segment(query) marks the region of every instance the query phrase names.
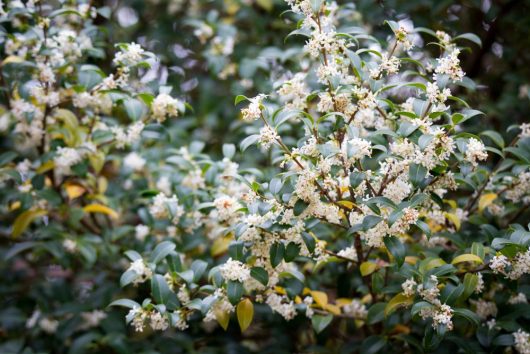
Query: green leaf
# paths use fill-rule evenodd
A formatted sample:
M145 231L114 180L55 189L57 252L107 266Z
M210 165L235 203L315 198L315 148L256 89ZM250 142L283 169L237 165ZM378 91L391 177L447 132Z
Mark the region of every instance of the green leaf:
M464 277L464 283L463 281L464 286L464 290L461 296L460 295L460 300L465 300L471 296L475 290L478 283L478 276L475 274L470 273L466 273Z
M317 333L321 333L332 321L333 319L333 315L329 314L330 315L313 315L312 320L311 318L313 328Z
M250 275L255 279L265 286L269 285L268 284L269 278L267 271L264 268L260 267L252 267L250 271Z
M386 345L386 341L384 337L382 336L370 336L365 339L362 344L360 352L364 354L373 354L380 353L382 348Z
M373 215L369 215L364 218L362 223L363 231L367 231L374 227L382 221L382 218L378 216Z
M236 105L245 100L249 100L249 98L243 95L238 95L235 97L235 101L234 105Z
M472 311L468 309L462 308L454 308L453 310L454 316L466 318L465 319L476 326L480 323L480 319L477 314Z
M232 159L235 154L236 150L236 148L234 144L223 144L222 150L223 152L223 156L229 159Z
M167 283L163 276L155 273L151 279L151 291L154 301L160 304L166 304L169 297L170 292L171 292Z
M470 41L476 44L480 47L482 47L482 42L480 38L476 34L470 33L465 33L453 38L453 40L465 39Z
M131 98L124 100L123 104L129 118L134 121L140 121L147 112L147 108L145 104L141 101L137 99Z
M283 183L281 179L279 178L274 178L270 181L269 186L269 190L270 190L272 194L278 194L282 188L283 187Z
M401 241L396 237L392 236L388 236L384 238L384 242L387 248L394 258L399 268L403 265L405 259L406 251L405 247Z
M240 241L232 241L228 247L228 252L231 258L241 261L242 260L244 256L244 251L243 253L244 247L244 242Z
M290 262L294 260L298 255L300 250L300 248L296 243L292 242L290 242L287 246L285 252L284 258L286 262Z
M163 241L163 242L157 245L153 251L151 255L151 262L156 264L164 258L175 250L176 246L175 244L169 241Z
M114 301L110 304L107 306L120 306L132 309L133 308L141 308L141 305L138 303L132 300L128 299L119 299Z
M243 284L237 281L228 281L227 286L227 296L229 300L232 305L236 305L240 300L242 295L243 295L244 289Z
M367 323L370 325L383 321L385 317L385 313L384 312L387 304L385 303L377 303L373 305L368 309L367 318Z
M243 152L249 147L254 144L259 140L260 136L259 134L253 134L255 135L251 135L244 139L240 144L240 150Z
M132 270L128 270L124 272L120 278L120 286L123 287L131 283L140 276L134 271Z
M202 260L197 260L193 261L190 267L191 269L194 273L193 277L193 281L195 282L199 281L202 276L206 270L208 265L208 263Z
M427 169L422 165L418 164L411 164L409 170L409 176L410 180L414 187L418 187L424 179L427 173Z
M281 242L276 242L271 246L270 251L270 261L273 268L275 268L282 260L284 256L285 251L285 247L283 243Z
M479 135L488 137L489 138L499 147L501 148L501 149L505 147L505 143L503 137L497 132L491 130L487 130L479 134Z

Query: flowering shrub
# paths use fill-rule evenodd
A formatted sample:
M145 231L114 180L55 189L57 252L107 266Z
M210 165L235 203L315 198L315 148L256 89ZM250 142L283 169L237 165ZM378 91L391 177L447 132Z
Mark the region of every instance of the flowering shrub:
M164 132L161 123L184 112L184 102L170 96L171 88L145 79L156 57L135 43L110 45L97 23L104 22L107 12L83 2L71 2L58 8L44 2L27 2L13 1L2 7L1 20L5 27L0 37L2 48L1 74L2 88L0 127L2 152L0 156L0 170L2 210L2 239L9 242L7 250L2 247L2 273L6 284L2 286L2 336L10 339L0 352L37 351L47 348L60 348L63 340L74 351L96 340L101 347L123 348L124 334L120 334L121 318L104 310L117 290L116 279L123 269L117 261L125 250L134 244L135 238L124 237L133 231L138 195L130 192L145 182L143 169L147 160L138 152L143 134L159 140ZM107 51L115 53L114 58L106 61Z
M242 151L256 144L269 154L271 162L283 171L272 178L244 173L219 173L221 180L244 181L238 188L222 191L195 184L197 196L177 187L177 193L195 202L182 204L172 191L156 196L149 210L154 219L164 219L178 229L177 241L163 240L147 258L130 250L131 267L122 275L122 285L150 282L152 296L139 303L124 298L113 303L131 308L127 318L138 332L147 327L157 330L173 326L183 331L197 314L207 323L216 321L226 329L234 312L242 330L246 330L253 320L255 304L263 304L288 321L299 315L309 318L317 334L333 323L358 329L353 347L367 353L392 348L432 351L443 342L469 350L487 350L512 345L520 352L528 352L528 336L522 325L527 317L524 275L529 272L529 231L515 223L527 204L527 179L530 148L526 124L507 147L501 135L489 130L478 136L463 131L466 122L483 114L452 94L469 82L460 66L461 44L478 39L469 33L452 38L445 32L406 28L393 21L387 22L394 36L384 45L358 27L348 27L344 9L323 2L291 1L292 12L301 18L298 29L290 34L306 36L305 53L309 59L291 79L277 84L278 92L249 98L239 95L235 102L250 101L240 114L253 133L241 142ZM213 241L199 247L217 258L230 239L226 256L212 262L190 253L187 238L199 231ZM438 58L421 48L422 41L422 33L438 47ZM492 170L483 164L495 153L501 160ZM202 170L206 175L217 174L221 169L212 164ZM195 172L184 178L195 179Z
M287 39L304 41L303 50L286 49L296 67L275 68L273 91L252 97L236 96L235 105L242 105L239 134L247 134L238 145L223 144L221 158L210 158L207 144L196 140L184 148L172 120L184 113L184 104L161 82L157 58L137 43L109 44L100 25L109 15L109 7L97 9L88 3L69 2L57 10L44 2L10 2L1 14L7 30L2 32L2 152L0 159L5 240L9 240L2 267L9 281L22 286L1 288L8 299L0 323L7 331L6 353L68 347L70 352L99 351L133 352L149 348L168 353L167 340L191 351L197 338L237 342L238 349L287 351L281 342L266 345L263 329L274 339L274 326L292 331L296 350L304 351L325 343L326 349L353 352L499 352L506 350L530 354L529 313L530 233L524 219L530 200L530 124L512 126L504 136L490 129L475 135L467 132L484 114L470 107L461 93L473 84L459 64L468 44L481 45L473 34L453 36L388 20L389 36L383 40L354 25L353 7L324 1L290 0L287 22L297 24ZM214 73L222 81L235 74L236 64L230 62L235 35L230 25L210 26L211 18L190 22ZM184 10L179 2L170 2L169 14ZM122 314L113 307L127 307L124 330ZM257 160L258 149L266 166Z

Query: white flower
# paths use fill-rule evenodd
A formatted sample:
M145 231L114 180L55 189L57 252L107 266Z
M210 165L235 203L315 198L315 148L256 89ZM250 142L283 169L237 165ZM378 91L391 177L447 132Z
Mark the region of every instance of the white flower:
M503 274L505 273L505 269L506 267L511 265L511 263L509 262L507 257L503 255L497 255L499 256L494 256L491 260L489 264L489 266L495 274L501 273Z
M184 213L184 208L178 204L178 199L176 195L169 197L162 193L160 193L153 198L153 204L149 208L150 213L157 219L162 219L167 217L171 215L173 217L172 221L176 224Z
M408 296L409 297L414 295L416 290L417 284L413 278L409 278L411 279L407 279L401 286L403 290L404 295Z
M477 160L486 160L488 156L487 152L486 152L484 144L480 141L474 138L470 138L467 144L465 155L465 159L469 162L474 166L478 165Z
M497 315L498 310L496 304L493 302L489 302L482 299L477 300L479 301L472 301L476 306L476 311L475 311L480 318L485 319L486 319L491 316L494 317Z
M243 120L249 122L253 121L259 118L261 114L261 103L265 95L261 94L253 98L249 99L250 103L248 107L241 110Z
M230 197L225 195L220 197L216 198L213 203L217 211L217 216L220 221L225 221L229 220L235 216L236 216L236 212L241 206L238 201L234 197Z
M530 137L530 123L522 123L520 126L521 131L519 135L519 138L522 139L528 137Z
M449 331L453 329L452 317L453 311L450 306L446 305L447 304L442 304L436 312L434 313L433 318L433 327L435 328L439 325L445 325Z
M220 268L220 273L222 277L226 280L234 281L238 281L242 283L246 281L250 278L250 270L248 266L239 261L229 258Z
M167 318L157 311L155 311L150 314L149 319L149 323L151 328L156 331L156 330L160 330L162 331L167 329L169 325Z
M55 166L60 173L65 174L70 173L70 167L78 163L82 160L82 156L77 150L73 148L63 147L58 147L56 157L54 158Z
M174 117L178 116L179 112L179 108L181 104L179 100L171 97L169 94L161 93L156 97L152 103L152 108L153 116L160 122L165 121L167 117Z
M131 170L138 172L142 171L146 163L146 160L139 155L139 154L135 152L131 152L126 156L125 157L123 161L125 167Z
M372 146L371 142L361 138L354 138L346 141L342 145L342 152L352 163L365 157L370 157L372 152Z
M147 267L145 263L142 259L138 259L131 263L131 264L127 271L132 271L137 274L137 278L133 281L133 284L136 285L144 282L152 277L152 270L148 267Z
M105 312L100 310L93 310L95 311L81 313L81 316L84 322L83 325L84 328L97 327L101 321L102 320L106 318L107 316Z
M275 312L279 313L284 319L289 321L295 317L296 313L295 307L293 301L288 300L286 296L282 296L272 293L266 298L266 304ZM286 302L282 302L285 300Z
M518 279L525 274L530 274L530 249L524 253L519 252L512 261L512 269L508 275L509 279Z
M259 143L260 143L263 148L267 149L279 139L278 135L274 129L268 125L265 125L260 131Z
M516 350L521 354L530 354L530 334L526 332L521 329L520 329L516 332L512 333L514 340L515 344L514 345Z
M357 299L353 299L350 304L345 305L342 309L345 314L348 314L357 319L365 319L367 316L368 311L366 307L361 301Z
M119 66L132 67L144 60L145 50L139 45L133 42L121 47L119 52L116 53L113 60L114 64Z
M148 235L150 231L148 226L141 224L140 224L135 227L135 235L136 239L142 242L144 241L146 236Z
M77 249L77 243L73 240L69 239L65 239L62 244L63 244L63 246L68 253L74 253Z
M352 245L351 247L349 247L339 251L337 254L342 257L344 257L351 260L356 261L358 260L358 256L356 250Z
M431 103L436 104L440 104L444 103L451 94L451 92L449 88L445 88L442 90L439 89L437 84L435 83L430 83L430 81L427 85L426 93L428 98Z
M313 298L309 296L306 296L303 301L306 306L306 311L305 313L307 318L312 318L314 314L314 310L312 309L311 305L313 302Z
M460 66L460 61L457 56L461 53L459 49L454 49L450 54L445 57L437 59L438 65L435 70L435 74L444 74L449 76L452 80L457 81L461 81L465 74Z
M508 301L509 304L516 304L527 303L527 299L525 294L523 293L518 293L518 294L511 297L510 298Z
M59 323L58 321L47 317L43 317L45 318L40 319L39 324L40 328L45 332L49 334L54 334L57 330Z

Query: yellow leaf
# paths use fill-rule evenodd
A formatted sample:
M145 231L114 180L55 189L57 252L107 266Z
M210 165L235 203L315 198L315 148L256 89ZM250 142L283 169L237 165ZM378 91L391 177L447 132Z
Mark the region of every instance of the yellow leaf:
M385 315L386 316L387 316L396 310L397 310L398 307L403 306L408 306L412 304L413 302L413 297L409 297L403 294L403 293L399 293L393 297L387 304L384 311Z
M46 172L54 168L54 162L53 160L49 160L41 165L36 171L37 174L41 174Z
M15 220L13 224L12 237L16 238L22 234L33 220L39 217L47 214L46 210L39 209L35 210L28 210L20 214Z
M70 200L76 199L77 198L84 194L86 190L85 189L84 187L78 184L74 183L66 183L65 186L66 192Z
M339 298L335 301L338 306L341 307L348 305L350 305L352 301L352 299L346 298Z
M10 63L20 63L24 62L24 60L23 58L18 56L11 55L7 57L2 61L2 65L3 65Z
M472 262L483 263L482 259L478 256L473 254L463 254L454 258L451 264L456 264L464 262Z
M242 332L243 332L248 328L251 323L253 319L254 314L254 310L253 303L247 298L243 300L237 305L237 311L236 309L238 321Z
M457 208L457 204L456 201L452 200L448 200L444 199L444 202L449 205L452 209L456 209Z
M391 332L391 333L396 334L409 334L411 331L410 327L401 324L397 324Z
M497 194L495 193L489 193L482 195L479 200L478 207L479 212L481 212L487 207L492 204L495 199L497 199Z
M327 304L324 309L325 310L335 315L340 315L341 313L340 307L334 304Z
M108 186L108 182L106 178L102 176L100 176L97 180L98 193L101 194L105 194L105 193L107 190Z
M83 211L87 213L102 213L108 215L113 218L118 218L118 213L112 209L104 205L100 204L89 204L83 208Z
M287 294L284 288L279 286L275 286L275 290L278 294L285 295Z
M461 222L459 218L454 214L445 212L444 214L446 218L454 224L457 230L459 230L461 226Z
M424 271L427 271L441 266L446 264L446 263L443 259L439 258L434 258L427 262L427 263L424 267Z
M214 315L215 315L217 321L226 332L230 319L230 314L228 311L224 311L219 309L215 309L214 311Z
M256 0L257 4L264 9L269 12L272 11L274 5L272 0Z
M18 209L19 207L20 209L21 203L20 201L14 201L9 207L9 211L13 211Z
M215 257L225 253L227 251L230 244L234 238L232 233L228 234L228 235L217 238L213 243L211 249L211 254L214 258Z
M406 256L405 258L405 262L412 265L415 265L419 259L418 257L410 256Z
M336 203L345 207L350 210L352 210L354 208L355 204L349 201L345 200L341 200Z
M363 262L360 266L360 271L362 276L366 276L371 274L372 273L376 270L377 266L375 263L371 262Z
M319 291L311 291L311 295L315 301L317 305L321 307L321 308L325 308L325 307L328 303L328 296L325 292Z

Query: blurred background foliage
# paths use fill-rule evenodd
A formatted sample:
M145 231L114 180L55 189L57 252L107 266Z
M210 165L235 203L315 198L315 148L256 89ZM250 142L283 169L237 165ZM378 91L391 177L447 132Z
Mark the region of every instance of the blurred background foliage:
M260 92L269 92L273 82L283 75L289 75L289 68L298 64L295 54L304 41L294 37L284 40L293 27L289 24L286 4L279 0L217 0L213 1L195 0L148 0L110 2L115 19L109 32L118 41L137 40L164 57L163 64L170 75L168 80L185 94L195 110L194 120L186 123L195 136L210 138L212 150L217 150L223 142L238 142L237 135L232 134L237 126L238 111L233 104L233 97L238 94L253 95ZM483 47L472 46L472 51L463 55L463 67L468 75L478 85L464 93L467 102L486 114L482 122L484 126L501 132L511 125L527 121L530 113L529 95L530 69L528 65L530 58L530 0L431 0L362 0L351 2L340 1L339 4L353 6L352 21L367 27L380 39L389 34L383 22L388 19L411 22L415 27L425 27L445 31L452 34L473 32L481 38ZM233 40L233 52L227 55L217 55L214 47L218 37ZM193 34L201 24L209 26L215 34L202 42Z
M303 42L301 38L285 38L294 26L282 0L96 0L93 5L107 8L111 21L100 15L96 20L104 27L111 42L138 42L163 59L151 74L173 87L195 109L184 117L174 120L169 147L177 148L195 140L206 141L205 151L220 156L222 143L237 143L245 130L239 119L239 108L234 106L234 97L239 94L253 95L272 91L274 82L290 75L290 70L304 64L298 59ZM98 328L72 333L84 319L76 316L61 324L54 338L33 334L23 326L28 314L22 314L18 308L27 308L29 315L34 308L51 309L62 303L61 311L72 312L106 307L121 290L117 281L124 265L118 261L122 256L121 247L115 244L132 229L125 227L111 235L102 235L105 241L99 249L98 262L89 266L77 259L63 259L61 266L31 267L27 259L19 258L8 265L1 265L2 279L0 295L4 300L0 316L0 343L6 331L20 331L20 339L0 344L0 353L17 353L26 346L26 353L46 352L53 353L182 353L240 353L339 352L343 345L356 339L346 327L316 335L305 320L284 321L268 312L258 315L272 317L243 335L235 324L225 332L220 328L204 329L198 320L187 332L137 333L125 327L122 310L112 310ZM378 39L390 35L383 22L388 19L413 22L413 26L444 30L450 34L472 32L482 39L483 47L473 46L473 51L462 55L464 69L478 85L458 94L472 106L484 112L479 130L491 129L502 132L511 125L529 121L530 45L530 1L526 0L378 0L358 0L348 3L352 24L367 26ZM264 158L259 153L237 156L241 163ZM104 69L111 67L112 54L96 63ZM60 246L50 248L48 252L61 259ZM76 274L59 274L66 269L76 269ZM27 293L25 298L14 298L13 294ZM439 350L449 353L454 349L447 347ZM87 239L87 245L101 241ZM32 352L29 347L43 349Z

